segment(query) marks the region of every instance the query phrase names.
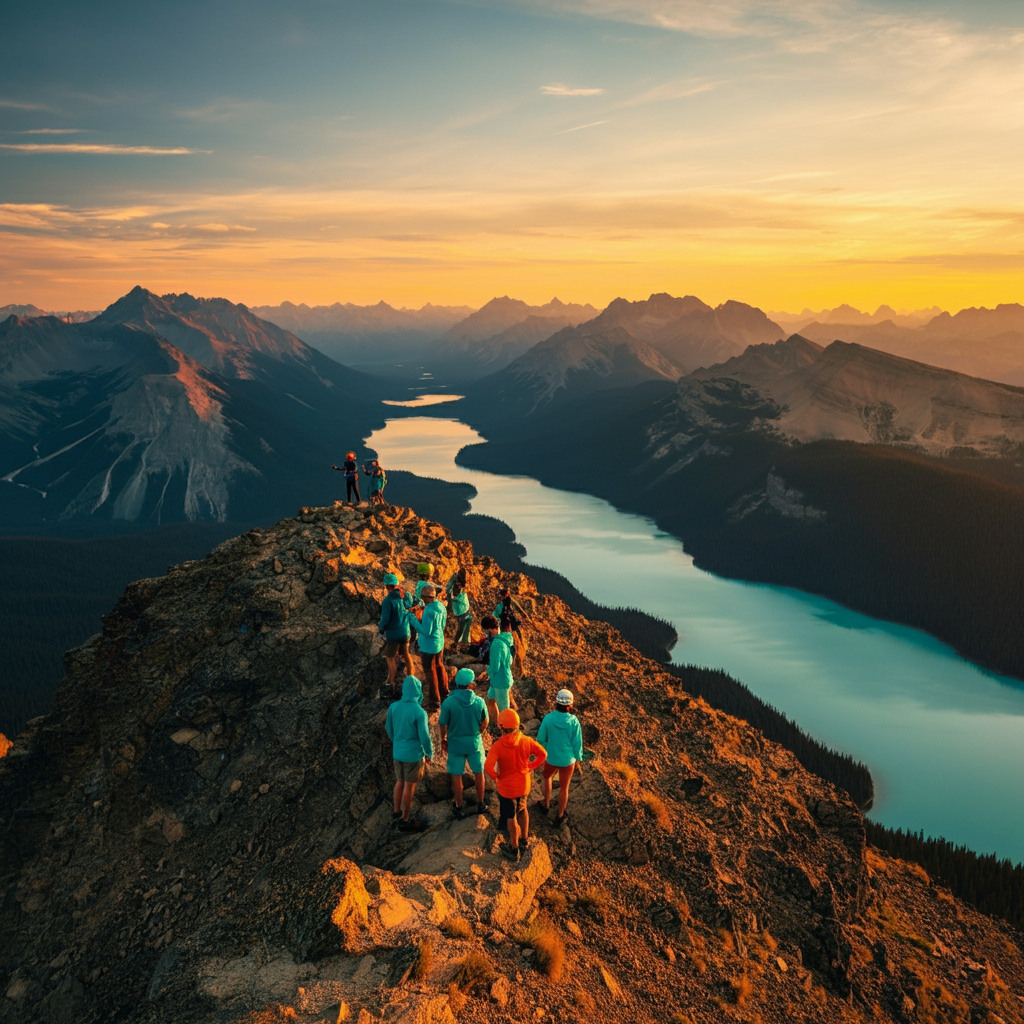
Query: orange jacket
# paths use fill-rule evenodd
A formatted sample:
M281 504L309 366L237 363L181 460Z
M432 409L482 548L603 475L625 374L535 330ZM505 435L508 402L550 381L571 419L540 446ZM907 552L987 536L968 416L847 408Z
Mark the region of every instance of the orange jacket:
M518 731L504 734L492 744L485 762L485 772L496 781L499 795L511 798L525 796L530 792L530 772L543 766L547 759L546 750L537 741Z

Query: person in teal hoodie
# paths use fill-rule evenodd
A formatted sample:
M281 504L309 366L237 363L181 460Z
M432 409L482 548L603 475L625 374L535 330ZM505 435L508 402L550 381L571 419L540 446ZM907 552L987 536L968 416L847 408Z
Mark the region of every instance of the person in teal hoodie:
M512 634L507 632L499 632L498 621L492 616L485 616L481 624L490 639L488 670L489 688L487 692L487 704L492 720L496 721L500 711L515 706L511 693L513 683L512 670Z
M522 621L520 615L532 624L530 617L522 607L512 596L510 586L504 586L502 593L502 598L494 609L493 615L499 622L501 632L513 634L513 653L516 670L521 676L524 671L524 660L526 652L526 642L522 632Z
M461 820L465 817L463 810L463 774L467 765L474 777L478 815L486 812L485 799L484 750L482 738L489 721L487 708L483 700L470 688L475 680L475 673L466 667L456 673L454 680L455 688L442 703L439 718L439 725L442 749L447 754L447 770L452 780L454 818Z
M434 586L430 583L419 591L424 607L420 621L410 614L408 618L409 625L418 634L418 646L425 680L428 687L428 708L433 711L438 708L442 699L448 695L448 683L443 658L445 640L444 631L447 620L447 612L443 602L436 600Z
M385 637L384 653L388 668L387 684L394 700L399 699L400 693L397 683L398 661L402 659L405 677L412 672L412 663L409 647L411 632L409 622L410 617L408 610L414 604L411 595L405 594L400 581L395 574L386 573L383 580L387 593L381 605L381 614L378 627Z
M469 645L471 638L471 627L473 620L473 615L466 590L467 581L465 568L460 568L449 580L446 586L446 591L451 601L451 610L456 619L456 633L453 643L457 646L461 644Z
M393 762L396 781L393 796L393 820L401 819L398 826L401 831L421 831L424 826L419 822L410 819L411 806L416 785L423 777L433 755L427 715L421 706L422 688L420 681L412 674L403 680L401 700L391 704L386 715L385 730L393 745Z
M582 730L578 719L571 713L574 700L572 692L567 689L561 689L556 696L555 710L547 714L542 721L537 734L537 740L547 751L547 761L543 769L543 800L537 803L536 809L547 815L552 797L553 777L557 771L559 779L559 806L555 826L560 827L567 819L566 811L570 782L577 765L582 766L583 756Z

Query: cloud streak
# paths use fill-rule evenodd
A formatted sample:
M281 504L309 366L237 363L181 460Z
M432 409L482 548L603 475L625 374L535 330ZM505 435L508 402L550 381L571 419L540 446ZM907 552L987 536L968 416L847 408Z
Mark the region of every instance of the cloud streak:
M65 143L17 143L0 144L0 149L30 153L88 154L113 155L188 155L210 152L203 150L195 150L183 147L168 148L145 146L131 146L108 144Z
M601 121L592 122L587 124L581 125L566 129L562 131L553 134L558 135L565 134L608 123L608 120L599 120Z
M601 95L605 93L605 88L574 88L561 83L552 83L552 84L541 86L540 90L542 94L547 95L568 97Z

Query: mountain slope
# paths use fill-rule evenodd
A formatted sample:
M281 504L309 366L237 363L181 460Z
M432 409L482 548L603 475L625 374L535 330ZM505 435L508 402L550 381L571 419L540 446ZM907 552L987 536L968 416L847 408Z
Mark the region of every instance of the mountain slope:
M542 1020L662 1024L668 1010L685 1020L904 1024L909 1018L1020 1022L1024 959L1016 932L969 909L914 869L865 845L863 821L850 801L749 727L682 693L675 679L629 647L611 627L576 616L564 605L404 508L356 512L323 507L224 543L205 559L129 586L97 636L72 653L52 713L26 730L0 764L0 863L9 896L0 904L1 1021L245 1022L383 1020L402 1024ZM452 821L448 774L432 763L415 796L425 832L399 835L391 824L392 761L378 689L382 664L375 632L385 570L406 573L425 558L445 577L462 565L474 607L492 607L504 584L512 584L535 624L534 676L516 686L525 728L533 733L563 680L572 680L590 758L570 797L570 829L535 815L529 849L516 865L502 859L491 794L487 814Z
M462 358L476 367L483 373L494 372L508 365L539 342L546 340L562 329L573 326L572 321L567 317L542 316L530 315L501 332L466 349Z
M694 381L728 377L750 386L785 407L775 424L780 432L796 440L842 439L861 442L905 444L934 455L968 453L999 457L1024 449L1024 389L968 376L861 346L837 341L822 349L798 335L772 346L755 346L728 362L692 373Z
M557 297L542 306L531 306L521 300L504 297L495 297L478 310L450 328L445 334L441 348L442 352L472 351L477 344L485 342L532 316L564 318L574 325L590 319L599 312L589 304L562 303Z
M584 327L567 327L534 346L502 370L478 381L468 390L467 398L459 406L465 416L476 416L488 423L515 430L517 418L590 392L627 386L650 380L675 380L680 372L664 356L620 327L612 326L593 334Z
M138 287L87 324L66 324L54 318L8 318L0 328L0 523L27 525L33 522L98 518L157 523L190 520L257 520L292 506L286 494L312 473L322 475L339 429L359 430L381 418L377 380L338 365L287 333L222 300L196 300L189 296L155 296Z

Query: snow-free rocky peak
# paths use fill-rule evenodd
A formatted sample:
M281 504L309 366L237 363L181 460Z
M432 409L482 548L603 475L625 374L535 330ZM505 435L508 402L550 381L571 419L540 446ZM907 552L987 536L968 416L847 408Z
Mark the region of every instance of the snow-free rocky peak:
M0 765L0 858L6 895L0 906L1 1021L396 1022L631 1021L902 1022L917 1019L1021 1022L1024 968L1019 935L963 906L916 869L866 848L861 817L853 803L755 730L686 695L675 678L631 649L611 627L582 618L408 509L324 507L227 541L206 558L130 586L95 637L66 657L67 673L48 716L30 723ZM489 610L509 583L535 623L517 702L531 732L561 686L573 688L590 758L572 790L568 829L534 814L532 847L517 866L500 858L492 794L487 815L451 820L449 779L439 755L416 793L426 832L403 836L391 825L392 752L384 734L383 666L377 629L384 571L412 575L419 561L434 563L438 580L464 565L473 608Z

